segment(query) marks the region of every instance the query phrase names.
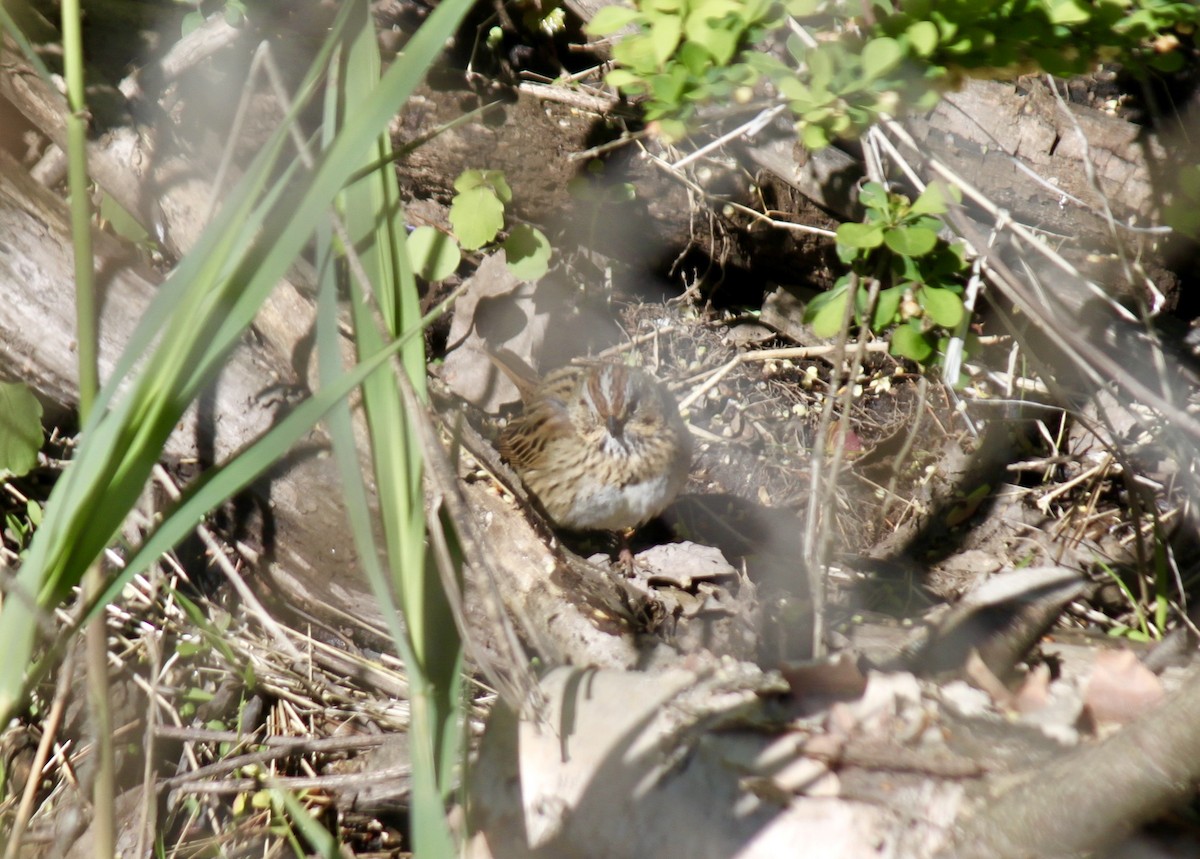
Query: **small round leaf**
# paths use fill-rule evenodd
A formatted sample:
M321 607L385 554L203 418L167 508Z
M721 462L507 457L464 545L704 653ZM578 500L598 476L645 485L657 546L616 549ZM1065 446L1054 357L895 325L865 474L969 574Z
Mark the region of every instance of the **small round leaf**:
M7 471L16 476L27 474L37 463L37 454L43 442L43 432L41 422L43 408L28 386L18 383L0 383L0 472Z
M415 229L407 238L407 249L414 272L427 281L433 282L443 280L455 271L461 258L461 251L451 236L430 226L422 226Z
M866 224L854 222L840 224L837 230L837 244L858 249L870 249L878 247L884 240L884 230L878 224Z
M931 345L919 328L908 325L901 325L895 329L892 335L890 349L891 354L921 363L929 357L933 350Z
M904 49L897 40L889 37L881 37L868 42L862 51L862 66L864 78L871 80L881 77L896 68L904 58Z
M905 289L901 286L895 286L881 290L877 298L871 326L873 330L878 331L895 321L899 311L899 305Z
M819 296L811 302L805 314L805 321L810 324L815 334L820 337L831 337L836 335L841 328L849 295L847 290L839 293L826 293Z
M907 28L906 35L915 52L920 56L929 57L937 46L939 35L937 26L932 21L924 20L916 22Z
M503 218L504 206L490 188L477 188L457 194L451 206L449 217L454 233L465 250L475 250L492 241L503 226Z
M960 297L948 289L932 287L923 287L918 294L918 300L929 316L935 323L945 328L953 330L961 323L964 315L964 308Z
M884 186L877 182L868 182L863 184L859 192L859 202L863 207L876 209L882 211L886 210L888 206L888 194Z
M930 229L919 227L900 227L887 230L882 237L885 244L895 253L912 257L921 256L933 250L937 242L937 233Z
M638 11L625 7L612 5L600 8L585 27L586 32L590 35L596 37L604 37L614 34L639 19L641 15Z
M548 269L552 253L551 244L542 232L531 226L522 224L515 227L502 245L505 250L508 269L519 279L527 281L535 281L543 277Z
M660 67L670 58L679 42L682 34L683 20L677 15L664 15L653 15L650 20L649 35L652 41L653 51L656 62Z
M912 215L938 215L947 212L947 205L943 188L939 183L929 185L913 203L910 210Z

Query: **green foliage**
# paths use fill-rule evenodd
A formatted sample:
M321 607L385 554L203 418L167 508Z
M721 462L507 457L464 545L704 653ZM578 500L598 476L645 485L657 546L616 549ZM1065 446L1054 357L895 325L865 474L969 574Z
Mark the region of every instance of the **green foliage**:
M42 406L29 388L25 384L0 382L0 474L7 473L18 477L27 473L37 464L37 454L43 443Z
M108 224L113 232L125 240L145 250L153 250L157 244L136 219L110 195L106 193L100 193L99 214L102 220Z
M459 249L476 250L492 244L503 229L505 206L512 201L512 192L502 172L489 170L467 170L457 178L454 185L456 192L449 214L453 237L429 227L419 227L410 234L407 241L407 248L417 274L430 281L439 280L449 276L457 267L461 255ZM505 249L508 267L520 279L533 281L542 277L548 269L553 249L543 232L529 225L517 225L500 245Z
M366 341L368 356L312 395L236 456L197 479L109 583L91 613L192 529L206 512L275 466L288 449L356 388L380 372L368 406L373 421L380 402L373 392L396 385L393 358L399 353L414 388L425 381L418 296L403 243L395 238L403 222L393 182L375 185L375 175L350 181L365 161L378 162L388 125L458 26L470 3L464 0L439 3L387 70L379 74L375 34L366 2L342 3L282 125L263 145L196 244L158 290L86 420L72 465L56 484L18 574L5 587L22 590L28 599L6 599L0 607L0 725L24 708L31 683L53 667L53 651L35 666L36 614L54 611L120 531L127 513L138 500L165 441L195 397L216 376L279 278L325 224L334 199L367 183L376 207L344 207L355 248L359 218L394 230L363 256L389 341L380 346L378 318L356 332L376 331L376 342ZM405 565L407 556L423 557L424 500L419 462L390 450L372 425L372 453L399 459L409 478L377 489L409 500L401 535L397 567L406 574L406 632L398 636L412 694L413 790L411 808L415 851L430 857L456 854L445 820L445 800L452 784L452 768L444 762L456 754L461 652L453 623L425 608L445 595L430 585L424 564ZM291 157L280 163L288 132L328 74L330 60L352 42L376 50L373 82L363 86L361 76L342 75L355 100L337 129L325 128L323 150L312 171L299 171ZM418 449L410 431L400 439L393 418L389 438L412 451ZM375 263L389 257L392 269Z
M514 275L523 280L534 281L545 275L552 250L548 240L542 232L531 226L522 224L512 228L509 237L501 244L506 253L507 265Z
M1200 164L1193 164L1179 169L1175 175L1175 181L1170 191L1171 197L1163 212L1164 222L1174 230L1195 240L1200 240Z
M935 353L939 337L959 326L964 315L961 280L968 269L961 245L948 243L937 235L942 223L936 216L945 213L947 202L941 185L930 185L915 201L890 192L877 183L865 183L858 198L866 210L863 222L842 224L837 231L838 257L850 267L852 273L841 277L833 289L810 302L804 318L819 336L833 336L840 328L850 296L851 284L878 278L882 283L868 326L876 332L896 324L891 337L891 353L923 363ZM855 296L854 318L862 323L867 313L868 289L860 285Z
M931 108L945 91L957 87L965 77L1006 78L1032 72L1068 75L1083 73L1102 61L1117 61L1134 70L1174 71L1184 64L1178 36L1188 37L1200 21L1200 5L1172 0L916 0L893 4L871 3L869 16L852 17L866 6L821 0L637 0L637 8L607 7L594 17L588 32L605 37L631 25L637 32L618 41L608 82L632 95L645 96L644 111L668 140L684 136L700 102L749 99L753 86L766 79L793 110L804 145L818 149L836 138L856 135L882 115ZM786 34L784 58L756 49L770 38L778 42L795 23L810 35Z
M512 200L511 190L500 171L480 170L468 170L461 174L453 184L457 192L450 209L449 218L455 234L463 248L467 250L476 250L494 240L504 224L504 206Z
M222 7L223 16L230 26L238 27L243 24L247 15L247 8L244 0L225 0ZM184 16L181 22L181 36L186 36L206 22L205 14L199 6L187 0L176 0L184 5L196 5L193 9Z
M454 273L461 259L460 248L451 236L431 226L422 226L413 230L406 239L407 250L416 274L425 280L431 282L442 280Z
M11 512L6 512L4 517L5 535L14 543L18 555L23 557L32 536L42 519L44 509L37 503L31 499L26 501L25 515L23 517Z
M648 96L644 106L646 119L659 122L660 132L669 138L682 137L698 103L741 97L760 74L751 64L735 61L745 50L783 22L783 6L771 0L642 0L636 9L612 6L601 9L588 26L588 33L605 37L633 24L638 32L619 41L612 52L618 67L608 76L608 82L632 94Z

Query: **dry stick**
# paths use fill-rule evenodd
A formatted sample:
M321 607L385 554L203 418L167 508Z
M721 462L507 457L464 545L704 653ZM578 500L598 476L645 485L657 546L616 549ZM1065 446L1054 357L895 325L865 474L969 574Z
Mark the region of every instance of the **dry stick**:
M824 652L824 606L825 596L824 581L826 537L818 537L820 522L819 511L826 508L825 500L833 493L832 479L823 479L823 447L832 423L834 381L843 365L845 348L859 283L857 275L852 274L848 287L848 296L834 347L835 361L830 391L826 395L816 437L822 448L812 459L811 476L813 491L807 508L803 542L804 546L804 565L809 587L813 619L812 658L820 658ZM844 446L844 430L838 434L839 446ZM828 535L832 530L826 527L821 533ZM847 380L847 387L851 386L852 378Z
M925 415L925 399L928 394L928 376L922 373L918 380L917 400L921 405L908 431L901 447L894 457L888 484L885 492L884 501L878 514L880 520L885 520L893 500L897 497L895 492L902 468L913 448Z
M811 475L813 491L806 513L804 536L804 557L812 607L813 626L812 635L812 656L819 659L824 655L825 587L828 548L832 535L832 528L819 528L819 512L829 508L844 453L848 423L845 419L839 425L827 476L823 474L824 448L832 422L834 397L832 388L825 400L817 433L817 443L823 447L812 459ZM840 398L843 416L848 416L853 399L854 382L866 352L869 329L868 321L877 300L880 284L878 278L872 278L869 289L867 308L857 337L853 362ZM857 303L859 277L852 273L847 288L847 298L835 345L834 373L842 367L851 323ZM881 160L877 148L872 150L873 179L882 182Z
M297 738L301 742L285 743L270 743L271 737L255 740L244 735L238 737L235 732L212 732L234 735L234 739L221 742L236 742L271 746L267 750L226 757L182 775L161 780L158 785L158 791L171 790L198 781L230 772L247 765L265 763L293 755L329 753L343 751L361 751L376 748L388 740L385 735L354 737L337 737L318 739ZM186 732L178 732L181 739Z
M657 167L667 175L682 184L691 191L709 200L718 200L723 206L727 206L757 221L779 228L832 238L836 238L836 233L827 229L796 223L779 221L764 214L734 201L716 197L708 192L677 169L674 164L650 152L643 145L642 153Z
M377 747L387 741L387 736L383 734L343 736L316 738L301 736L276 735L252 739L242 732L179 726L161 725L155 728L155 737L193 743L226 743L249 742L253 744L288 749L292 753L356 751Z
M196 530L214 562L222 571L240 598L250 609L254 616L273 638L277 646L295 660L299 661L304 657L287 637L282 628L266 610L250 589L224 553L223 548L205 525L200 524ZM173 502L179 501L180 491L170 476L162 466L155 464L153 471L154 476Z
M15 817L3 859L15 859L25 829L32 814L34 801L38 786L41 782L41 773L49 757L50 749L54 744L67 702L73 671L74 651L70 651L61 667L53 701L48 716L43 725L43 733L36 751Z
M818 358L826 359L835 368L839 363L826 357L838 351L839 346L835 343L809 347L787 347L739 353L719 367L695 377L695 381L706 380L680 401L681 410L686 409L706 394L731 372L742 364L761 361ZM890 348L886 341L873 341L865 344L864 351L884 353Z
M154 729L158 725L159 709L155 704L155 690L147 690L145 724L143 735L143 750L142 791L137 831L138 831L137 856L151 855L149 844L153 840L155 823L155 804L153 787L156 774L156 763ZM162 670L162 652L159 639L153 635L143 636L148 654L148 665L147 676L158 679ZM160 591L161 568L158 563L151 565L147 586L150 596ZM143 679L136 674L132 674L139 680Z
M313 790L344 791L379 782L386 783L406 778L412 773L408 764L374 769L370 774L359 774L301 777L266 777L262 779L244 778L208 783L184 784L174 789L183 794L217 794L244 793L257 790L266 785L292 791ZM397 791L403 797L407 791Z
M788 108L786 104L780 104L762 111L752 119L740 126L700 147L688 155L671 164L671 169L678 173L693 162L722 147L727 143L742 137L752 138Z
M517 83L517 90L542 100L559 102L592 113L604 116L620 103L615 97L591 95L560 87L525 82Z

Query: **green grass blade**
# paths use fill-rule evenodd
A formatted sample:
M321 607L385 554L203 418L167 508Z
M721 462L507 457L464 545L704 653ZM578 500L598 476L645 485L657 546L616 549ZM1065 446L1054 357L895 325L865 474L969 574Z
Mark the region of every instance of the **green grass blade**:
M395 381L381 373L364 382L363 397L387 556L405 618L412 661L406 661L410 683L412 722L410 731L413 760L412 827L415 850L424 856L452 856L455 845L446 825L445 802L456 762L461 719L459 691L462 648L449 606L434 569L425 552L425 518L420 447ZM356 343L360 361L378 353L386 344L378 323L391 338L419 315L416 285L408 260L397 178L390 167L366 174L346 188L341 197L352 256L350 292ZM378 48L364 1L358 31L352 30L343 65L344 115L354 117L385 82L380 83ZM424 393L425 356L422 342L415 341L401 352L402 369L418 392ZM383 134L360 152L358 166L379 162L390 154L390 141ZM350 493L358 493L357 462L342 456ZM382 594L384 583L375 583L376 592ZM364 294L369 290L374 300L373 307ZM383 317L377 322L373 308Z
M100 604L115 598L125 584L189 534L203 519L207 512L243 490L275 464L283 453L300 440L340 401L371 374L385 365L422 326L418 326L376 355L343 374L334 382L300 403L267 432L226 463L208 470L187 487L170 513L130 558L122 571L109 585L101 597Z
M16 584L49 606L61 599L113 537L136 498L164 442L189 402L180 393L217 369L218 355L207 348L212 332L227 331L225 316L230 307L247 308L252 302L236 302L235 297L250 292L261 301L297 255L364 151L410 94L470 4L465 0L450 0L437 7L384 77L385 84L374 90L336 138L312 177L282 197L276 209L290 211L292 218L267 218L251 252L236 258L248 235L231 216L217 219L187 262L195 280L180 279L179 291L185 297L166 308L167 334L162 338L169 361L148 360L113 409L104 411L105 391L98 402L94 432L84 438L69 478L57 486ZM32 650L34 631L31 614L16 600L9 600L0 611L0 650L7 657L0 667L0 721L6 720L16 706ZM122 360L123 373L109 382L108 399L117 402L116 384L144 354L129 351ZM260 176L247 175L244 188L262 188L266 170ZM186 361L189 356L213 362L202 369ZM174 331L190 335L192 342L171 342ZM203 310L209 314L202 319L182 318ZM235 206L244 219L249 217L244 206ZM256 196L246 191L246 206ZM164 365L175 375L162 373ZM200 252L212 248L212 256Z

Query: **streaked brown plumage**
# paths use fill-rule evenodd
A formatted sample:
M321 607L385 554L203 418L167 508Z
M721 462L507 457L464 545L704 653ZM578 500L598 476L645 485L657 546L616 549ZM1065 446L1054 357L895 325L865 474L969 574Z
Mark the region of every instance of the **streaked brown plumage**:
M496 363L516 382L525 404L524 412L503 430L498 448L558 526L579 530L623 530L635 528L661 513L673 500L686 481L691 455L691 441L672 394L645 371L614 364L563 367L536 383L498 358Z

